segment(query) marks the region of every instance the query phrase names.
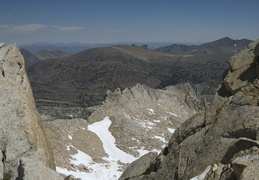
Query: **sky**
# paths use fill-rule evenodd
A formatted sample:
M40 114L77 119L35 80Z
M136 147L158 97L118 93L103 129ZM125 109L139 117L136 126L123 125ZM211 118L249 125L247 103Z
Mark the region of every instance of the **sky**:
M1 15L0 22L0 41L7 44L14 43L23 44L39 42L60 43L80 42L81 43L106 43L129 42L181 42L185 43L208 42L225 37L229 37L233 39L242 39L244 38L254 40L259 38L259 15L258 10L259 4L259 0L153 0L2 0L0 8Z

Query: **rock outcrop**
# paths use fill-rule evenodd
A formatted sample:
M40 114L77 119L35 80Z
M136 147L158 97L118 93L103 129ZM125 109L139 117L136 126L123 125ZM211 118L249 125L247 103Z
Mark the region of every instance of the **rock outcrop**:
M37 179L39 180L52 179L63 179L59 174L55 172L55 165L52 152L51 147L45 136L39 116L36 109L31 87L24 66L24 60L16 44L0 48L0 90L2 94L0 98L0 156L2 161L0 163L0 179L12 179L10 180L19 179L33 180Z
M230 68L225 75L224 81L217 93L215 104L184 122L175 132L171 138L168 145L162 153L156 158L157 166L150 171L141 174L137 176L123 178L125 173L130 174L135 174L129 171L138 171L139 167L133 164L141 164L135 162L130 165L120 179L132 179L136 180L145 179L163 179L167 180L172 179L194 179L217 180L234 179L242 180L249 179L258 179L259 173L259 85L258 67L259 51L259 40L256 40L230 59ZM153 161L150 166L153 167Z
M165 138L166 142L168 141L171 135L170 129L175 129L180 126L180 124L190 117L197 113L197 112L201 107L193 90L189 84L183 84L176 86L170 86L164 89L154 89L137 83L135 86L123 90L117 89L113 92L108 91L106 99L102 104L102 105L95 110L88 119L89 122L94 122L102 119L107 115L113 122L110 129L116 139L117 146L127 152L133 152L129 148L129 144L135 144L138 148L145 147L145 149L150 151L155 149L160 150L164 143L160 140L155 138L157 136ZM142 142L138 144L136 141Z
M135 86L123 90L118 89L113 92L108 91L106 99L101 105L97 107L91 115L86 119L75 118L76 114L70 113L70 119L52 119L52 117L45 116L43 123L46 128L46 133L52 144L58 172L66 175L73 174L76 178L80 177L83 179L118 179L127 164L139 157L149 152L153 152L148 155L144 156L141 164L146 166L139 169L137 175L141 174L147 170L151 162L155 162L157 153L167 144L174 130L184 121L195 114L200 107L199 103L194 92L189 84L184 84L176 86L171 86L164 89L154 89L137 83ZM91 126L98 124L98 130L102 135L109 134L114 138L108 139L110 149L113 144L112 139L114 139L116 149L122 151L124 155L130 156L129 160L125 161L124 156L118 155L115 162L107 159L113 157L107 149L106 143L103 138L98 135L98 133L91 131ZM88 157L78 161L74 161L79 154ZM110 125L105 128L103 122L110 122ZM97 167L102 167L101 172ZM127 177L132 175L130 172Z

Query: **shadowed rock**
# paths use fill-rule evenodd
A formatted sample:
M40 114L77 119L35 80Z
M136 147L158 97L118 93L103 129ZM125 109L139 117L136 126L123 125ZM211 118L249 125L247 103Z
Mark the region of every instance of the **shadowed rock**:
M258 153L259 143L258 139L259 107L259 94L258 65L258 46L259 40L256 40L239 53L232 57L230 61L231 68L225 76L223 85L220 90L223 88L228 96L221 96L222 92L217 94L217 100L215 104L203 112L201 112L184 122L174 133L168 145L168 151L162 161L158 156L156 161L160 161L160 165L152 172L144 175L131 177L126 178L135 180L146 179L172 179L176 180L180 179L186 180L195 177L194 179L199 179L197 175L204 173L205 180L213 180L218 179L222 180L229 179L257 179L259 175L259 158Z

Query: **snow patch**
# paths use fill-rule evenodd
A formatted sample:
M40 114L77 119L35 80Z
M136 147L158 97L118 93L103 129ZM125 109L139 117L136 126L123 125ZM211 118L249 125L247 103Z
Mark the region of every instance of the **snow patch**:
M191 180L204 180L205 177L208 172L209 172L211 168L210 164L201 174L195 177L190 179Z
M67 116L70 118L71 118L75 117L71 114Z
M171 112L165 112L173 116L178 117L180 117L176 114Z
M234 44L235 48L237 45L238 44Z
M131 119L131 117L127 114L124 113L124 116L127 118Z
M145 123L151 126L155 126L157 125L148 120L144 120Z
M109 130L109 128L112 122L111 121L109 118L110 117L105 117L102 121L96 122L90 125L88 125L88 130L93 132L99 137L103 144L103 147L105 151L108 155L108 159L111 161L120 161L124 163L129 163L135 160L135 157L126 153L118 148L116 147L115 142L115 138L114 138Z
M140 149L135 150L139 153L139 157L140 157L150 152L150 151L144 149L144 147L143 147Z
M162 121L160 120L153 120L154 122L159 123Z
M162 109L167 110L168 110L168 108L163 106L162 105L158 103L158 107L159 105Z
M73 148L77 150L77 154L71 155L71 156L73 159L69 161L73 164L76 165L81 165L90 166L94 163L91 157L85 153L74 147Z
M72 136L70 135L68 135L68 137L71 141L72 140Z
M144 128L153 129L154 126L156 126L156 124L151 122L148 120L144 120L141 122L142 121L138 121L136 122L144 127Z
M150 115L155 115L155 110L150 108L148 109L146 110L148 110Z
M83 172L79 170L78 170L76 166L73 167L73 170L74 171L59 167L56 167L57 172L67 175L72 175L76 177L76 178L87 179L106 179L111 180L116 179L121 176L121 172L118 171L118 164L113 162L111 164L105 163L95 163L92 158L92 157L83 152L78 149L77 149L71 145L73 148L77 150L77 154L71 155L72 159L70 162L71 164L79 166L83 166L88 172Z
M131 140L136 141L140 144L140 141L137 139L133 137Z
M140 157L150 152L155 152L159 153L162 151L160 150L155 149L151 151L143 149L145 148L143 147L140 148L142 149L137 149L137 147L132 147L132 149L133 149L139 153L139 157Z
M166 129L171 133L174 133L175 131L175 129L169 128Z
M167 142L164 137L158 136L154 136L154 138L159 140L163 142L163 143L167 143Z
M71 174L77 178L86 179L99 179L112 180L117 179L121 176L122 172L119 171L122 167L121 163L130 163L137 159L131 155L126 153L120 149L116 147L115 143L115 139L109 130L109 128L112 122L109 117L105 117L102 121L93 123L94 124L88 125L87 129L92 132L96 134L100 139L102 141L104 150L108 156L101 158L106 162L102 163L95 163L92 157L76 148L71 145L67 145L67 150L70 150L70 146L77 150L77 154L71 155L70 163L76 165L73 170L69 170L61 167L56 167L57 171L62 174L69 175ZM76 166L82 166L87 172L80 171Z

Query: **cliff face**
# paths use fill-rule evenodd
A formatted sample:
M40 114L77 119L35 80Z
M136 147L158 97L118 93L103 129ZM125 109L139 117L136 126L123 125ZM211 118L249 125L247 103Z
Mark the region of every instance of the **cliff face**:
M230 59L230 69L226 72L224 80L217 93L215 103L213 106L185 121L175 132L171 138L167 147L155 158L143 157L130 165L125 171L120 179L176 179L204 179L208 180L221 179L257 179L259 175L259 106L259 78L258 74L259 48L259 40L256 40ZM141 162L145 162L146 167L141 172Z
M11 45L9 46L0 48L0 90L1 92L0 101L0 157L2 160L0 163L0 179L6 178L13 179L60 179L60 176L50 169L55 169L55 166L50 145L45 136L39 116L36 110L31 87L24 66L24 60L16 45Z

